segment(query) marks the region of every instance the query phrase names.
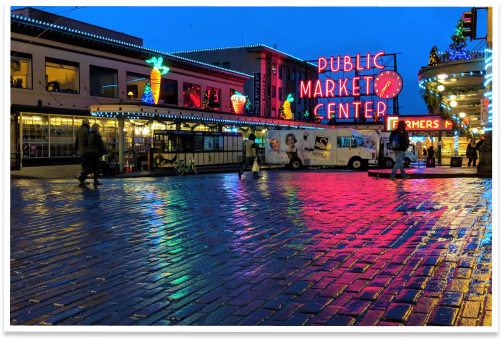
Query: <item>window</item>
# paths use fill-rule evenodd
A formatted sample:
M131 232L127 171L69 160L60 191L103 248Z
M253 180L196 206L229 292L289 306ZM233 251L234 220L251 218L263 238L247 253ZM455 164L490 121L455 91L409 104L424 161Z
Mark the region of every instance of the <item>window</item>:
M279 87L278 90L278 97L279 101L283 101L283 91L282 87Z
M298 99L298 103L300 106L301 102L300 92L297 97Z
M284 68L281 66L279 66L279 70L278 70L279 72L278 73L279 79L283 79L283 72Z
M22 150L23 158L40 157L49 157L49 120L48 115L22 115Z
M221 89L219 89L211 87L206 87L206 92L205 90L203 105L203 109L208 110L220 110L221 108Z
M223 62L222 65L223 68L230 69L230 62Z
M291 70L289 69L287 69L287 80L290 80L291 78Z
M349 148L351 144L351 137L337 137L337 148Z
M67 61L46 57L46 87L48 91L78 94L79 92L79 63Z
M272 98L276 98L276 86L272 86Z
M183 82L183 103L184 107L195 108L201 108L201 98L200 85L188 83Z
M297 78L300 82L301 79L301 75L300 72L297 72Z
M272 65L272 75L275 76L276 74L277 68L276 70L276 65L274 62Z
M90 91L92 96L108 97L113 98L118 98L118 73L116 69L112 69L91 65L90 66Z
M11 51L11 55L15 54L15 56L11 56L11 73L10 84L11 88L15 88L32 89L32 58L31 54L28 54Z
M276 108L272 108L272 117L277 117L276 112Z
M136 100L140 101L142 98L146 83L149 81L149 75L140 74L131 72L126 72L126 76L127 90L128 97L132 95L131 100Z
M220 66L220 62L215 62L217 63L212 63L212 65L220 67L218 66Z
M271 85L268 85L267 88L267 95L270 99L271 95Z
M50 157L57 157L72 156L73 152L73 117L63 116L55 116L51 115L50 120ZM77 125L77 130L79 127Z
M175 80L168 79L162 78L161 81L161 86L158 105L159 104L163 104L178 105L178 82Z
M268 75L271 74L271 62L267 62L267 73Z

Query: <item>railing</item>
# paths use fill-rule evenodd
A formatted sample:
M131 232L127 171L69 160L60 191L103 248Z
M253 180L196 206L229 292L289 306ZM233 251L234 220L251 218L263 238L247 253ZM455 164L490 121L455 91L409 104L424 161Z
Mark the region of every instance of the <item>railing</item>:
M473 58L471 59L484 58L484 52L482 51L472 51L468 54ZM449 54L444 52L445 53L439 53L440 61L442 63L446 62L450 62L452 60L449 60Z

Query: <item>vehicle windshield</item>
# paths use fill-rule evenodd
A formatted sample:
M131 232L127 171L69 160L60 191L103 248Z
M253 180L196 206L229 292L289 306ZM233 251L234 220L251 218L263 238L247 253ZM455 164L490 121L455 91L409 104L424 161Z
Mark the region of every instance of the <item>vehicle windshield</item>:
M358 147L365 147L364 142L362 137L357 136L353 136L352 142L352 146L353 148Z

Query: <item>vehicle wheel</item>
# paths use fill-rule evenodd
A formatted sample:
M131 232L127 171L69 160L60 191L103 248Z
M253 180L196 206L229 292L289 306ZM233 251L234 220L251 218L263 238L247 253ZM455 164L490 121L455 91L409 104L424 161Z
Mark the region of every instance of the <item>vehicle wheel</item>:
M409 158L405 158L403 161L403 165L404 167L408 167L409 166L411 162Z
M300 159L298 158L293 158L290 162L290 168L296 170L301 168L302 167L302 163Z
M387 168L393 168L394 164L393 160L389 158L386 158L383 163L384 167Z
M176 175L181 176L185 173L184 172L181 168L177 167L176 169L175 167L175 171Z
M355 157L355 158L350 159L349 163L349 167L354 170L360 170L364 168L363 161L359 157Z

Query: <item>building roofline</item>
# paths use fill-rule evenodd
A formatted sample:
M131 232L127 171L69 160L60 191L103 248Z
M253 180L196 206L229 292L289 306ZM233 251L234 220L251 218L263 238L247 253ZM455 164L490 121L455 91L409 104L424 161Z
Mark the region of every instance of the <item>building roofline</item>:
M268 49L280 54L284 55L303 63L306 61L304 60L289 54L268 46L264 44L251 44L249 45L245 45L226 47L210 48L206 49L190 50L184 51L170 52L171 54L188 53L203 52L219 50L235 49L242 48L257 48ZM317 67L317 66L309 62L307 63L311 65Z
M223 72L231 76L242 79L253 78L253 76L240 72L231 70L208 64L172 54L149 48L101 36L58 25L47 23L42 21L24 17L19 15L11 15L11 22L18 20L25 24L31 24L34 26L39 25L45 28L49 28L52 30L56 30L64 32L67 34L71 34L84 37L87 39L92 39L100 41L105 41L108 43L126 46L130 49L142 50L143 52L156 53L162 56L168 57L176 61L177 60L192 63L201 66L210 71L218 70L219 72Z

